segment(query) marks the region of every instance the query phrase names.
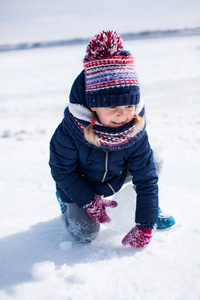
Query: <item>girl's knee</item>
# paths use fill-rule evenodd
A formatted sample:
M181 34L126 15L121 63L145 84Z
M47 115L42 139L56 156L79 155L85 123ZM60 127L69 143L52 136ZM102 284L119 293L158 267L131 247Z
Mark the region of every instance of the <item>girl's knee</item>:
M100 228L100 224L96 222L93 223L89 225L87 223L75 220L70 220L68 228L67 228L69 232L78 242L85 243L92 242L98 235Z
M90 242L94 240L98 235L100 229L100 225L98 222L94 222L83 208L79 208L76 204L70 204L72 203L68 204L67 213L67 219L68 223L66 227L67 227L69 233L78 241L84 243Z

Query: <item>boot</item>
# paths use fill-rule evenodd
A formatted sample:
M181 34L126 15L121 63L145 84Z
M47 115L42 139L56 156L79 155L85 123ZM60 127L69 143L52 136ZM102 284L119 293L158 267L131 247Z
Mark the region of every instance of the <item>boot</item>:
M176 222L173 216L170 216L163 214L162 210L159 207L158 216L157 229L166 229L173 226Z

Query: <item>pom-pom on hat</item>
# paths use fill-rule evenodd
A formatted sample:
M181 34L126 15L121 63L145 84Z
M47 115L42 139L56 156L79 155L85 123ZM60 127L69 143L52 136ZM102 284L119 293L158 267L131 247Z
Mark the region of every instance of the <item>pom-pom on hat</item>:
M116 32L110 31L102 31L90 40L86 50L86 55L83 62L85 78L85 95L87 107L107 107L129 105L135 105L139 103L140 99L140 92L139 83L135 69L134 60L131 54L123 49L123 43L121 37Z

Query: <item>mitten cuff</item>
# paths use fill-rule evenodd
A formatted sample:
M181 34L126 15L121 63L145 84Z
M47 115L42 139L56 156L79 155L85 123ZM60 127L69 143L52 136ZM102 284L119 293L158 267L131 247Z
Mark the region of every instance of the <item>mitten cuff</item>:
M95 195L94 199L89 203L83 206L84 210L85 209L93 203L93 201L97 201L101 199L102 197L99 195Z
M155 223L150 223L152 222L148 223L136 223L137 227L147 228L150 229L154 229Z

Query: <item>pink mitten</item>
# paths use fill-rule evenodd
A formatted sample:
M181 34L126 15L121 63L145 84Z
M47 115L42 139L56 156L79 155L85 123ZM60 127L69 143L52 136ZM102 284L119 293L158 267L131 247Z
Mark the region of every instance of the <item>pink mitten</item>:
M87 212L91 219L100 223L104 223L108 222L108 224L111 220L109 216L107 215L106 211L106 207L110 207L114 208L118 205L116 201L111 200L107 200L98 195L96 195L92 203L87 206L86 208L86 212Z
M152 236L152 229L140 227L138 226L134 226L136 227L132 228L130 232L123 238L122 243L124 245L129 244L134 247L143 247L148 244L150 243Z

